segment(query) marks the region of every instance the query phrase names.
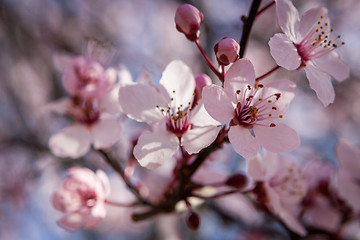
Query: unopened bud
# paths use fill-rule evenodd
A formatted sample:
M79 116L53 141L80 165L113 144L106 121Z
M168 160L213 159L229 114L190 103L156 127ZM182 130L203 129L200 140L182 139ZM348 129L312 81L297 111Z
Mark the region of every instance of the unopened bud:
M196 84L195 91L197 97L199 100L202 96L202 90L204 87L212 84L212 81L208 75L204 74L200 74L196 76L195 79Z
M246 174L241 173L237 173L237 174L231 176L226 180L225 184L232 187L239 189L242 189L247 186L248 182L248 178Z
M200 218L198 214L192 211L189 211L187 216L186 218L186 222L189 228L193 230L197 230L199 228L200 224Z
M230 38L224 38L218 42L215 46L214 49L217 60L219 64L225 66L236 61L239 57L240 46L234 39Z
M189 4L181 4L177 9L175 15L175 21L176 27L178 31L184 33L189 40L191 41L195 41L199 37L200 31L200 27L202 23L203 19L203 14L195 7Z

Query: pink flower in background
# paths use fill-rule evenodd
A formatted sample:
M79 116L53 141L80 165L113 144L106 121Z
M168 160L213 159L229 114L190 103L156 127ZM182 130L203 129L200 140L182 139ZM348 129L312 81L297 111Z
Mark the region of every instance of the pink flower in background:
M334 101L335 93L331 82L330 75L338 81L342 81L349 77L349 67L341 61L338 55L334 50L343 43L339 40L340 36L335 37L331 36L332 29L331 28L327 9L321 7L311 9L304 13L300 20L297 10L289 0L276 0L276 6L279 25L284 33L277 33L269 40L270 52L277 64L289 70L294 70L300 67L304 67L310 86L316 93L321 102L326 106Z
M273 212L279 216L289 228L302 236L306 235L306 231L304 227L297 219L300 203L307 191L307 182L301 166L298 165L294 159L287 157L281 156L275 153L265 152L264 156L259 155L248 161L248 174L253 180L261 182L266 192L267 204Z
M143 134L139 137L138 142L134 149L134 155L141 165L148 168L155 168L159 166L166 160L170 160L177 151L180 144L190 154L196 153L213 142L219 131L218 122L214 120L209 116L200 101L199 105L193 104L195 85L195 81L190 68L180 61L173 61L167 66L162 75L159 88L141 83L132 83L121 87L119 93L119 100L122 111L129 117L141 122L145 122L153 127L153 132L148 132Z
M77 158L86 154L90 149L91 145L96 149L109 148L119 140L121 136L121 126L118 118L120 114L120 107L118 103L118 93L121 81L126 81L127 77L126 70L117 70L110 68L106 71L109 73L108 78L99 78L96 83L87 82L91 88L91 92L87 87L88 85L81 85L81 89L73 88L75 96L68 98L60 99L59 101L51 103L47 108L60 114L66 114L75 120L75 124L66 127L49 138L49 146L53 154L59 157L64 157ZM119 83L114 84L118 77ZM97 62L95 66L101 67ZM73 63L69 63L71 69ZM100 82L105 80L105 84ZM65 70L64 76L67 74ZM75 83L78 81L73 79ZM75 57L75 62L78 61ZM69 76L63 78L69 78Z
M73 98L62 99L59 101L51 104L50 108L59 113L70 115L76 122L71 125L66 127L50 137L49 142L49 147L53 154L59 157L64 157L77 158L86 154L90 149L91 145L96 149L109 148L119 140L121 136L121 125L115 113L119 113L114 105L118 105L117 98L113 93L118 92L118 86L115 86L113 90L101 100L84 100Z
M224 88L214 85L208 86L204 88L202 93L205 107L209 114L216 120L223 124L230 122L229 139L236 152L246 158L253 158L257 153L261 145L266 149L273 152L286 152L295 149L299 144L299 138L297 134L293 129L282 123L278 123L278 119L282 118L294 96L295 84L287 80L279 80L271 82L265 86L261 84L255 87L255 72L252 63L246 59L240 59L233 64L226 73L225 77ZM253 130L254 136L252 134L251 130Z
M52 201L54 208L67 214L57 222L62 227L68 230L75 230L81 228L92 228L106 215L105 204L106 198L110 191L109 181L106 175L103 171L99 170L95 173L86 168L74 167L67 171L68 175L64 180L61 187L52 195Z
M304 168L304 173L305 173L309 191L305 198L304 205L306 207L303 216L303 218L307 225L314 226L318 228L333 232L337 230L340 224L341 220L341 213L339 209L335 206L333 201L326 195L330 190L329 186L330 180L335 174L335 167L331 162L325 161L314 160L307 163Z
M111 88L115 80L114 76L115 74L115 70L111 68L105 70L102 65L98 62L91 59L86 58L82 56L78 56L70 59L66 66L62 77L62 81L63 85L70 95L75 96L82 98L102 98Z
M360 186L359 182L360 178L359 176L360 170L360 150L354 143L347 139L339 139L336 148L336 153L339 163L339 167L336 178L333 179L333 185L336 189L338 193L343 199L346 203L347 202L356 213L360 213Z

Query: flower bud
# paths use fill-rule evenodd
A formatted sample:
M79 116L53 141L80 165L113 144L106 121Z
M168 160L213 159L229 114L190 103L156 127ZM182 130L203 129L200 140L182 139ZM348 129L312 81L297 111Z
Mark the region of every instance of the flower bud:
M195 91L197 97L199 100L202 96L202 90L204 87L212 84L212 81L208 75L204 74L200 74L196 76L195 79L196 84Z
M248 178L246 174L241 173L237 173L237 174L231 176L226 180L225 184L232 187L239 189L242 189L247 186L248 182Z
M184 33L189 40L191 41L195 41L199 37L200 31L200 27L202 23L203 19L203 14L195 7L189 4L181 4L177 9L175 15L175 21L176 27L178 31Z
M189 228L193 230L197 230L199 228L200 224L200 218L198 214L192 211L189 211L187 216L186 218L186 222Z
M224 38L218 42L215 46L214 49L217 60L219 64L225 66L236 61L239 57L239 54L240 46L234 39L230 38Z

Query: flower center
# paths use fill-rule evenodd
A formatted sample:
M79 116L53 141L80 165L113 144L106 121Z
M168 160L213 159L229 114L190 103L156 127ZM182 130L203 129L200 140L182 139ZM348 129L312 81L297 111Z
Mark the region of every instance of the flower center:
M83 205L90 208L94 206L95 206L97 200L96 193L93 191L85 191L87 192L83 192L81 195L83 203Z
M72 99L72 103L73 103L70 110L69 109L69 113L76 121L90 126L98 121L100 117L100 112L98 104L99 103L95 100L84 100L78 97L73 97Z
M300 43L294 43L299 55L302 59L304 65L307 61L315 59L329 53L335 49L339 47L339 45L344 45L346 42L340 42L341 35L339 35L335 38L331 40L330 35L334 30L330 26L328 22L324 21L324 16L321 16L319 20L315 26L309 30L307 34L305 35Z
M237 104L234 113L234 117L230 123L232 125L240 125L246 128L252 128L254 124L271 127L276 127L275 123L261 123L265 120L270 120L276 118L281 118L284 116L276 114L277 108L275 105L281 96L280 93L271 94L265 98L258 97L261 93L263 86L264 85L260 84L256 88L252 88L249 84L243 91L239 90L236 91Z
M271 186L278 189L280 193L285 194L288 199L294 198L295 199L304 197L305 193L306 182L306 178L301 168L297 167L295 163L292 163L291 165L287 167L284 171L271 180L270 183Z
M188 104L185 108L182 104L180 106L176 107L161 108L159 105L156 106L166 118L166 129L171 132L175 134L177 137L181 138L184 133L189 129L191 128L190 117L191 119L191 114L192 110L199 104L192 102L188 102ZM170 99L172 104L174 100L174 98L173 97ZM194 92L194 96L195 98L195 94ZM172 92L175 93L175 91Z

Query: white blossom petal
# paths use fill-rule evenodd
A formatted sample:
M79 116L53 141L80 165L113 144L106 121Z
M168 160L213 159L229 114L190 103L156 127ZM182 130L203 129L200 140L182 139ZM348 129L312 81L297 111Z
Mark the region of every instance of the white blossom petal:
M134 119L138 121L145 122L151 125L157 122L162 120L164 117L160 111L156 106L158 105L166 109L167 105L161 94L154 88L150 86L144 84L136 83L133 84L129 84L125 86L120 87L119 94L119 100L120 106L123 112L129 117Z
M173 98L172 103L174 107L179 107L180 105L187 106L189 102L192 102L193 96L195 89L195 79L190 68L181 61L177 60L168 64L164 71L160 80L160 84L164 87L169 96L169 98Z
M189 154L192 154L197 153L204 148L210 145L216 138L220 130L220 127L212 126L208 126L206 127L200 127L188 130L182 137L181 143L182 145Z
M110 118L101 119L93 126L92 127L91 133L92 137L92 142L95 149L98 149L109 148L119 140L121 136L121 128L120 124L116 119L109 117Z
M172 160L173 155L177 152L179 145L179 141L177 137L173 134L166 131L158 131L156 132L151 132L142 134L139 138L137 144L134 148L133 152L135 157L138 161L140 165L147 168L152 169L156 168L160 166L166 161Z
M86 154L90 149L91 140L91 136L87 128L81 125L76 124L67 127L63 129L54 135L49 139L49 146L53 154L59 157L64 157L77 158L82 156Z

